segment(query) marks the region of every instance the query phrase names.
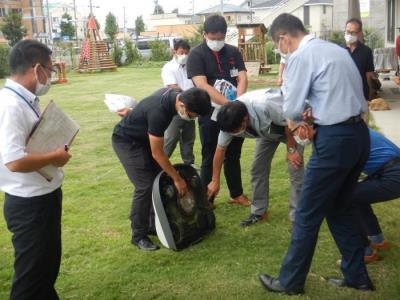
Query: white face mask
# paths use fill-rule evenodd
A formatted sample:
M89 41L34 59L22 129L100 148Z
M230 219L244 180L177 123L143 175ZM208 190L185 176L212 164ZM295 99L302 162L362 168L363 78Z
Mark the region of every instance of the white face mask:
M212 40L206 39L207 46L213 51L218 52L224 47L225 43L223 40Z
M346 34L345 33L344 38L346 42L346 44L352 44L358 41L358 40L357 36L354 36L350 34Z
M289 50L289 49L288 47L288 52L286 54L281 51L280 48L280 41L281 41L279 38L278 47L278 48L273 50L275 53L280 55L281 57L282 58L287 61L289 58L291 54Z
M47 76L42 66L40 64L40 66L44 72L44 73L46 77L46 83L44 84L41 83L38 78L37 71L35 71L35 78L37 82L36 84L35 93L36 96L40 96L44 95L49 91L51 84L51 78Z
M295 135L293 136L297 144L298 144L304 147L312 143L308 138L304 139L301 139L299 136Z
M186 112L186 110L184 107L180 110L178 110L178 114L180 117L182 119L186 121L191 121L196 120L197 117L193 117L193 118L189 116Z
M176 55L175 59L176 59L177 62L181 65L185 65L187 61L188 57L189 56L185 54L183 55Z

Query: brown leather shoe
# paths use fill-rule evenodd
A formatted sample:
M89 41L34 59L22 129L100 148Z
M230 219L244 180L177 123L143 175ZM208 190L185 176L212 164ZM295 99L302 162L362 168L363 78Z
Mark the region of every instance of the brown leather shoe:
M380 243L376 243L370 242L370 247L376 250L386 250L390 248L390 243L386 240L384 240L384 241Z
M377 252L375 251L377 250L373 250L372 254L370 255L366 255L364 256L364 260L365 264L368 264L376 262L380 260L380 258Z
M228 202L230 204L236 204L244 206L249 206L251 205L251 201L243 194L235 198L231 198Z

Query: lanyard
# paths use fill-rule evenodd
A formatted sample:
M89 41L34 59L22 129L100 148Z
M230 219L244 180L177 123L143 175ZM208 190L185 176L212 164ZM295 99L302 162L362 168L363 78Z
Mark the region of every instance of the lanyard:
M18 92L15 90L7 86L3 87L12 91L22 100L32 109L38 118L40 118L40 115L30 102Z

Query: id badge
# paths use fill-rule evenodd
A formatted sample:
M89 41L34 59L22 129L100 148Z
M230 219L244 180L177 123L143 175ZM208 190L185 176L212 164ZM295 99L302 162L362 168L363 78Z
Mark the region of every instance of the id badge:
M240 74L239 73L238 69L234 68L235 69L231 69L230 72L230 76L232 77L236 77Z

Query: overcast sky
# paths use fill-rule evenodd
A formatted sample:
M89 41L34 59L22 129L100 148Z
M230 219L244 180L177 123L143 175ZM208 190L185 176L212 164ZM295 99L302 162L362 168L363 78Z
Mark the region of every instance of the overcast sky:
M117 17L120 27L123 27L123 8L125 5L127 27L134 27L134 21L137 16L143 15L144 20L154 11L154 0L92 0L93 9L94 13L101 24L103 28L105 17L110 11ZM159 0L158 2L163 8L165 12L171 12L173 9L178 8L180 13L191 13L192 5L192 1L194 1L194 10L197 12L215 5L219 5L221 0ZM89 6L90 0L76 0L77 9L81 14L85 15L89 13ZM225 0L224 3L227 3L237 5L243 3L244 0ZM51 0L48 2L58 2L71 3L72 5L73 0Z

